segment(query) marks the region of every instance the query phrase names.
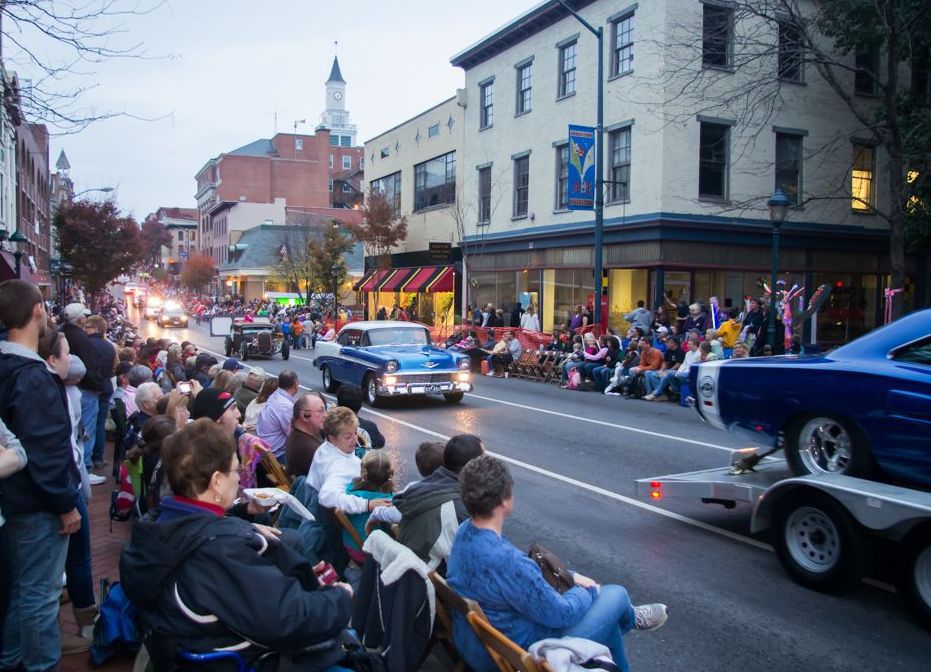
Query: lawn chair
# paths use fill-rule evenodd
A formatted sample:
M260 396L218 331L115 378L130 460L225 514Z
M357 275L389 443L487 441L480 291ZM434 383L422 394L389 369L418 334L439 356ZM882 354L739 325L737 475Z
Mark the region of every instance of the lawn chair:
M523 352L520 358L515 365L515 372L518 377L527 378L539 359L539 353L535 350L529 350Z
M553 672L552 668L543 660L538 660L534 658L524 649L519 646L490 624L488 620L471 611L467 616L468 621L486 650L501 672Z
M433 571L429 575L436 591L436 624L434 629L433 640L428 652L436 642L441 645L454 662L453 672L464 672L466 666L455 646L453 638L453 631L452 614L457 611L465 619L469 613L474 612L481 615L482 619L486 618L478 603L470 599L464 598L454 591L442 576Z
M336 509L332 509L334 517L342 528L350 535L350 537L359 549L362 549L364 541L356 529L349 520L346 514L342 510Z
M267 477L275 486L285 491L289 491L291 486L291 479L275 456L271 451L264 451L261 458L261 463L266 472Z

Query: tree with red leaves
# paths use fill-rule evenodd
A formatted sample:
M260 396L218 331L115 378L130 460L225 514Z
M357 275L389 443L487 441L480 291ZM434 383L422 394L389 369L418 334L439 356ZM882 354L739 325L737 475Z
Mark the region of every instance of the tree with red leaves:
M391 201L382 193L372 190L367 196L363 210L363 220L361 224L351 224L347 225L356 240L363 243L366 253L374 256L378 266L382 268L391 268L391 250L406 239L407 233L407 218L399 215Z
M61 206L55 218L61 259L72 266L74 275L90 293L95 293L104 289L108 283L120 275L130 272L133 266L139 262L141 253L141 236L139 226L132 217L122 215L113 201L96 202L80 200Z
M200 254L194 254L185 262L180 275L180 280L181 284L195 291L202 291L218 273L212 257Z
M143 223L141 231L142 257L143 261L154 266L158 265L161 257L161 248L170 246L172 242L172 236L163 223L155 219L146 219Z

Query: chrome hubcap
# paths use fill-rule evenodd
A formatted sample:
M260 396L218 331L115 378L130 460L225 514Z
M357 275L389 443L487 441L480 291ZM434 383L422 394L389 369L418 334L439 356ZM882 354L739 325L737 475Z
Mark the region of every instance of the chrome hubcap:
M820 510L810 507L801 507L790 514L785 529L787 548L794 561L809 572L822 573L828 571L838 563L840 551L840 540L838 532L832 521Z
M803 464L810 473L844 473L849 467L852 455L851 438L843 426L836 421L829 418L814 418L806 423L799 434L798 449L799 455Z
M329 387L330 385L330 373L328 368L324 368L323 373L323 383L325 387Z
M368 383L367 389L368 393L368 399L370 403L374 402L377 397L377 393L376 382L374 378L370 376Z
M928 546L917 556L914 567L914 580L917 592L922 601L925 605L931 606L931 546Z

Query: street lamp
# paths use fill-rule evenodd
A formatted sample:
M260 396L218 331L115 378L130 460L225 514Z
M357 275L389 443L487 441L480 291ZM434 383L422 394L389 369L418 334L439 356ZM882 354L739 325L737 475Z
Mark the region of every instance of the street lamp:
M767 324L767 341L775 353L776 347L776 312L777 308L776 295L776 290L780 245L781 226L786 218L791 201L781 189L777 188L772 195L768 202L772 227L771 265L770 308Z
M604 178L603 174L604 166L603 130L604 126L604 37L602 27L595 27L584 19L563 0L557 1L581 24L597 38L597 110L595 134L596 155L595 172L595 197L594 265L594 324L600 325L602 321L602 300L603 252Z
M334 263L331 267L331 273L333 277L333 312L334 320L338 319L338 306L337 302L338 280L340 274L341 268L338 263Z
M94 188L86 189L73 195L72 198L77 198L77 197L90 192L98 192L109 193L115 190L113 187L103 187L99 188Z
M29 241L18 228L10 237L9 241L13 247L14 252L13 253L15 260L15 274L17 279L19 279L21 274L21 258L24 253L25 244Z

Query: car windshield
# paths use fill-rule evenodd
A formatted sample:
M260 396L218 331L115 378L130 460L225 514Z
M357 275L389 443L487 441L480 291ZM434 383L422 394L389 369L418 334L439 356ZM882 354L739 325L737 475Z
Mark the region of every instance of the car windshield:
M412 327L398 327L396 328L389 328L373 329L368 331L369 345L373 346L394 345L416 345L420 346L429 344L427 332L424 328Z
M164 315L169 316L180 316L184 315L184 310L179 307L167 307L163 309Z
M263 331L268 331L272 330L272 326L268 324L263 325L246 327L242 327L242 334L248 334L253 335L259 333Z

